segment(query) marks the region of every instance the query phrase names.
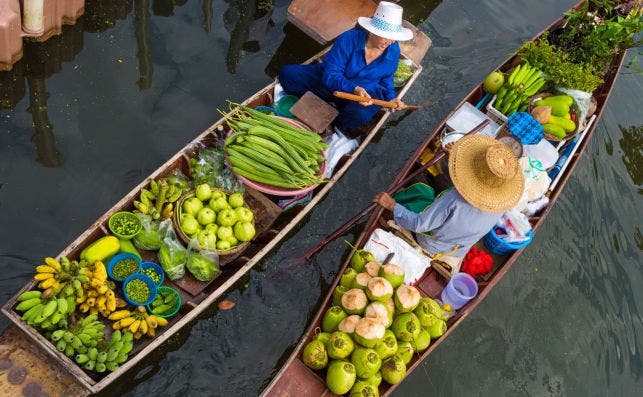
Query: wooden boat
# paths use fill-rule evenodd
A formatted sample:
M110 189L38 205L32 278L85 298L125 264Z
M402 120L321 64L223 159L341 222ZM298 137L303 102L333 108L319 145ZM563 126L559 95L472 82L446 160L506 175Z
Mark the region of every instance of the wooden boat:
M325 371L314 371L307 367L302 360L303 349L314 337L321 328L322 319L324 314L332 304L333 291L339 283L341 276L350 265L350 259L355 250L363 247L375 229L380 228L394 232L388 227L387 222L391 217L391 213L378 207L369 218L363 232L355 243L355 247L338 272L338 276L302 338L271 382L262 393L263 397L310 396L322 396L335 395L325 386ZM557 185L547 193L550 202L548 206L529 219L534 234L539 229L562 190L587 147L607 102L621 67L625 53L614 54L603 84L594 91L593 95L597 102L596 112L582 132L585 136L564 167ZM524 247L506 256L492 255L494 261L493 270L483 278L478 277L478 295L449 319L446 333L432 342L429 348L420 354L415 354L412 360L407 366L407 374L416 369L457 327L482 301L501 280L520 256ZM446 122L453 113L465 103L477 105L485 95L481 84L470 91L467 95L431 133L418 148L394 180L390 186L397 185L422 166L425 162L420 163L425 148L431 148L438 143L442 134L446 129ZM447 281L435 268L429 267L415 285L423 295L439 299ZM497 70L505 72L518 65L519 59L515 53L504 61ZM378 395L389 396L397 386L381 382ZM562 17L548 26L546 30L534 38L539 37L545 32L561 27L566 19ZM475 245L481 249L485 249L481 240ZM424 181L430 184L434 181L429 177ZM575 8L581 6L581 1Z
M0 381L4 391L11 395L19 395L25 377L36 380L45 390L58 391L62 394L85 395L103 390L218 300L233 285L286 237L293 229L320 201L345 173L378 132L390 115L390 111L380 111L365 131L362 141L353 153L342 158L328 182L320 185L314 190L311 201L284 211L276 203L278 197L271 197L252 189L247 189L247 200L252 201L261 210L255 213L257 232L256 237L243 251L221 259L222 274L210 283L200 282L189 274L174 282L167 280L163 283L179 290L183 303L178 314L151 340L144 338L137 342L128 360L114 372L102 374L89 374L58 350L35 329L25 323L14 309L19 294L35 288L36 282L32 281L26 285L2 307L2 311L13 323L0 337L0 352L4 369L19 368L22 374L22 382L16 383ZM195 155L202 146L210 147L215 145L220 138L217 134L217 127L225 124L225 116L207 129L134 188L61 252L57 257L78 258L81 251L95 240L108 234L108 219L116 212L134 210L133 201L137 199L142 188L147 188L152 181L169 175L178 170L189 176L189 158ZM275 82L265 87L241 104L251 107L272 104ZM399 96L404 96L422 71L421 58L413 60L403 53L400 57L411 62L413 73L403 86L397 89ZM154 251L141 251L142 259L158 262ZM329 49L325 49L304 63L310 63L320 61Z

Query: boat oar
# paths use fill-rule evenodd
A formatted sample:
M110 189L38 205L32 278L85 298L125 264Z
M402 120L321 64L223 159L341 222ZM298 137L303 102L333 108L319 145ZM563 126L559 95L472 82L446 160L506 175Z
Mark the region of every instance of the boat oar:
M296 267L310 260L315 255L333 241L343 234L362 218L370 213L377 207L377 203L373 203L351 218L327 237L315 247L310 250L302 257L297 260L292 266ZM431 160L417 169L401 181L388 189L386 193L391 194L396 192L413 180L427 169L442 159L446 154L445 150L439 149ZM491 120L485 119L465 135L471 135L477 133L488 125Z
M368 102L372 100L373 104L388 108L397 108L397 103L392 101L385 101L377 99L365 97L344 92L338 91L334 91L333 95L339 98L357 102ZM399 110L413 110L422 108L424 106L418 105L406 105Z

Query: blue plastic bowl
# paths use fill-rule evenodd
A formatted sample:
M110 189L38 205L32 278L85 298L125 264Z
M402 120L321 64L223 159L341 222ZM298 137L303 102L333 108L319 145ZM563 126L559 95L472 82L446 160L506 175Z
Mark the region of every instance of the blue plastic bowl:
M532 240L533 236L532 231L527 232L528 240L522 242L516 243L510 243L506 242L495 233L494 228L486 234L483 238L483 242L486 247L494 254L499 255L507 255L513 252L530 244Z
M154 269L155 272L160 275L160 279L158 283L155 285L159 286L163 283L164 279L164 271L162 267L158 264L154 262L141 262L139 269L139 273L143 274L143 270L151 268Z
M125 298L127 302L135 306L146 306L150 304L155 298L157 294L157 287L153 280L149 277L143 274L137 273L133 274L126 278L122 285L122 290ZM131 281L139 279L146 283L150 291L150 295L147 301L141 302L136 301L130 298L130 297L126 291L126 287Z
M108 262L107 271L109 276L113 281L121 282L125 279L120 279L115 277L113 273L113 269L116 264L121 261L127 259L134 259L138 265L138 268L132 274L138 273L140 270L141 258L134 254L130 253L121 253L112 257L112 259Z

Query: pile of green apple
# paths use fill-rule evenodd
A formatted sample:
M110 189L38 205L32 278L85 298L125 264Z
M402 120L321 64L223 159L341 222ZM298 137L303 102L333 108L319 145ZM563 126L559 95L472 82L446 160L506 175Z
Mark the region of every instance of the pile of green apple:
M179 220L181 230L191 238L195 238L201 248L213 250L226 251L244 242L250 241L255 235L255 229L253 224L254 212L245 205L243 193L235 193L228 195L223 191L218 189L213 189L205 182L197 186L194 195L184 200L180 209Z
M323 316L321 329L303 349L302 361L312 369L326 371L326 385L331 392L337 395L350 394L350 396L378 396L380 383L384 381L391 385L401 382L406 375L406 369L415 354L420 354L428 348L432 340L441 337L447 330L446 320L451 316L451 309L428 297L423 297L415 287L404 284L404 269L394 264L380 265L369 251L359 250L351 258L351 266L342 274L339 284L334 291L332 303Z

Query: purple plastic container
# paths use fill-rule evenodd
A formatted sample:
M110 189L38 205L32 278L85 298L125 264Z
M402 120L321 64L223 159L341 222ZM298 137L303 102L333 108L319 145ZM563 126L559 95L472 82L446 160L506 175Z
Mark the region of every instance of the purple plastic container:
M447 285L443 290L441 296L442 302L450 305L453 310L458 310L476 296L478 292L478 287L474 278L468 274L460 272L455 274L449 281Z

